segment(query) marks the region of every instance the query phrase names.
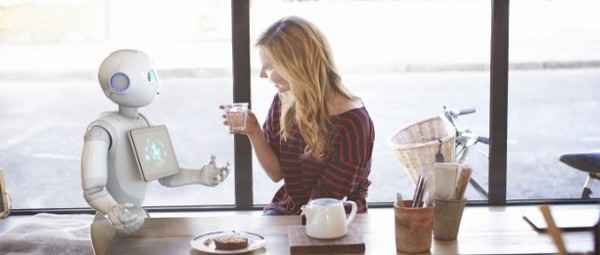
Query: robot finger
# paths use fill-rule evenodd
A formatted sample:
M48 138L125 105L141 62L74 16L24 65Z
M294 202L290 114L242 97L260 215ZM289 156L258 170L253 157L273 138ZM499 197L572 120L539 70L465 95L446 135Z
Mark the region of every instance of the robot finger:
M212 187L216 187L215 186L222 182L222 178L219 176L217 176L215 177L211 180L210 186Z
M133 203L126 202L126 203L119 204L119 208L126 209L132 208L134 207Z
M228 164L227 166L226 166L222 168L221 169L221 174L225 174L223 175L227 176L231 170Z
M127 234L132 233L139 229L143 224L143 220L140 222L138 221L127 224L124 227L124 232L129 233Z
M137 215L133 214L120 218L121 222L126 226L126 228L131 226L134 225L139 225L141 221L142 223L144 220L143 218Z
M123 208L123 206L122 204L115 206L114 206L112 210L112 214L116 217L118 221L122 222L122 218L123 218L130 214L129 213L127 209Z
M112 223L112 226L120 232L127 232L126 228L125 228L124 224L118 223L119 222L116 222Z
M124 224L132 221L132 217L137 215L132 215L127 209L123 209L118 212L117 216L120 222L123 222Z
M229 168L226 168L222 170L220 174L220 175L223 180L227 178L229 174L230 170Z
M126 224L126 228L130 230L131 230L131 232L135 231L140 228L143 224L145 219L136 215L135 216L137 217L133 217L130 222Z

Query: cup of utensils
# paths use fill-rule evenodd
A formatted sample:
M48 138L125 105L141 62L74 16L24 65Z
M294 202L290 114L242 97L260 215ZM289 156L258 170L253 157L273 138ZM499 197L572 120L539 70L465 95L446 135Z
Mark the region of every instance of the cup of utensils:
M466 198L464 195L472 173L472 168L467 165L456 163L435 163L433 168L434 188L434 200L435 208L433 218L433 228L434 238L440 240L456 240L458 233L462 216L466 202Z
M396 203L394 204L395 232L395 242L397 251L403 253L425 253L430 250L432 242L433 220L433 214L435 207L433 203L431 188L432 184L429 180L431 175L424 170L421 173L417 182L414 194L412 200L404 200L401 193L396 193Z

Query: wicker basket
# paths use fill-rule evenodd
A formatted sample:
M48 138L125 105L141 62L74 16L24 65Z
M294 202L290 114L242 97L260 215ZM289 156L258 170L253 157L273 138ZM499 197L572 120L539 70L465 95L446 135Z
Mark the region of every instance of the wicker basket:
M391 138L390 145L401 165L412 180L415 186L422 170L426 170L428 174L431 174L433 166L436 161L436 155L440 150L444 158L444 162L454 162L455 154L455 130L451 123L443 116L440 115L415 123L400 130Z

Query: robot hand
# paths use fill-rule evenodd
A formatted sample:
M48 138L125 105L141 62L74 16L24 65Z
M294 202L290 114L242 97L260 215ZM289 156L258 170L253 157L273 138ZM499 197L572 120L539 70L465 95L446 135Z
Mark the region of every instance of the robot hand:
M139 216L140 215L132 214L128 209L135 207L130 203L125 203L114 206L109 212L108 215L109 220L115 229L120 232L127 233L131 233L137 230L142 226L144 222L144 218Z
M223 167L217 167L215 161L215 155L211 155L211 161L200 170L200 176L199 182L205 185L213 187L217 185L226 179L230 171L230 164L228 163Z
M159 180L160 184L164 186L171 187L178 187L193 184L199 184L211 187L213 187L225 180L229 173L230 169L229 163L223 167L217 167L215 161L215 157L213 154L211 157L211 161L200 169L186 169L182 168L178 174L161 178Z

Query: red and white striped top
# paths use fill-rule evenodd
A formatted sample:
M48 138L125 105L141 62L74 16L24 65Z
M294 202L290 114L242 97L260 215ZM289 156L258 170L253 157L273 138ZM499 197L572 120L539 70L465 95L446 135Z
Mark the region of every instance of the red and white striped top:
M297 126L293 127L287 141L283 141L279 133L280 129L281 103L280 98L276 94L263 127L263 134L280 161L284 180L283 186L277 191L269 205L263 210L274 209L283 214L300 214L302 205L306 204L309 199L324 198L335 198L340 199L346 196L357 203L359 213L367 212L367 206L366 199L371 182L368 178L370 172L372 153L375 138L374 125L365 107L357 108L338 115L332 119L335 128L328 143L332 147L331 154L326 160L320 161L310 158L300 159L306 145Z

